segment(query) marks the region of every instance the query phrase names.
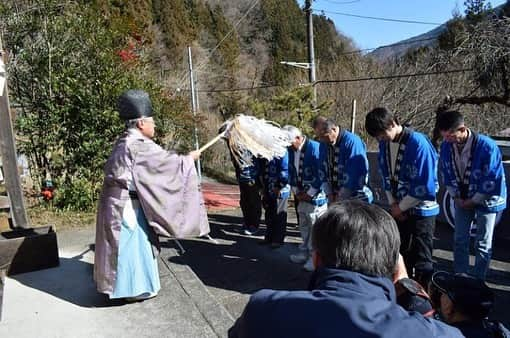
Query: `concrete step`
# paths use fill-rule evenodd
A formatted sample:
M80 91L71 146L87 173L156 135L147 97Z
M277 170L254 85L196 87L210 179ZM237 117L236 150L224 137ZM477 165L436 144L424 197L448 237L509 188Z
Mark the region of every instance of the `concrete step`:
M228 336L228 329L232 326L235 321L233 317L222 304L212 295L208 289L188 265L180 264L173 262L169 259L180 255L176 245L173 241L169 240L162 245L161 258L168 269L194 304L205 320L210 326L214 332L219 337L224 337Z

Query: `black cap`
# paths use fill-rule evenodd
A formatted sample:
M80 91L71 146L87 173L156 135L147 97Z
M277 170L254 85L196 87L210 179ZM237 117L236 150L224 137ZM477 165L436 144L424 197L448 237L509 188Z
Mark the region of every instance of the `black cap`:
M119 115L122 120L128 120L140 118L145 117L149 117L153 115L152 105L149 96L146 91L140 90L128 90L121 95L118 100L117 106L118 106Z
M432 275L432 285L448 296L458 311L470 316L473 317L485 318L493 308L494 300L494 292L481 280L467 276L456 275L443 271L438 271Z

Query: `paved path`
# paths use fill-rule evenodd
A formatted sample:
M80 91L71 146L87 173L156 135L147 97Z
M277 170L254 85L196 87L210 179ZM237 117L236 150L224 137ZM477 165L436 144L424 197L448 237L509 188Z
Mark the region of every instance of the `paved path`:
M288 261L288 254L295 252L300 235L294 225L288 228L286 243L281 249L272 249L258 244L262 236L247 237L241 234L241 219L239 209L210 214L211 234L217 243L203 239L186 240L180 241L186 251L179 254L173 241L164 239L160 262L162 289L157 298L137 303L110 302L96 291L92 278L94 228L64 230L58 234L61 262L60 267L6 278L3 319L0 323L0 337L225 337L228 329L241 312L252 293L262 288L287 289L306 289L310 274ZM509 306L510 302L510 244L496 241L493 263L487 280L497 293L495 313L491 316L510 324ZM442 269L451 269L451 229L438 225L434 252L437 265ZM289 222L295 225L295 217L291 210Z

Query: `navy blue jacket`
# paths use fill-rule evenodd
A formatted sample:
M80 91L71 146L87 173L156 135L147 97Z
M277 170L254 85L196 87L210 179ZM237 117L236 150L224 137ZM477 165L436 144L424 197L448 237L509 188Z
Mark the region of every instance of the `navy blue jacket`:
M287 291L261 290L252 296L243 313L229 332L229 337L279 338L290 337L294 338L335 337L368 337L372 338L379 337L463 337L457 329L435 320L427 318L416 312L408 312L396 304L395 290L391 280L381 277L371 277L355 272L337 269L319 269L312 278L311 291Z

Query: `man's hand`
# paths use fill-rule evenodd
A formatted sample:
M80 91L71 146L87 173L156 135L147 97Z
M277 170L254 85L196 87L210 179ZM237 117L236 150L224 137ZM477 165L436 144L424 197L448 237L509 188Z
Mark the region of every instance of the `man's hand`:
M278 188L273 188L273 192L278 199L280 196L280 189Z
M461 208L462 207L464 209L474 209L476 205L476 203L471 199L464 199L466 200L462 200Z
M454 204L456 208L462 208L463 202L463 200L461 198L457 197L455 197L454 200Z
M399 280L403 278L409 278L404 261L404 260L401 254L399 252L399 256L398 260L393 276L393 283L395 283Z
M298 200L300 201L304 201L308 202L312 200L312 197L310 196L305 192L299 192L297 195Z
M192 157L194 161L198 160L201 154L202 153L197 150L193 150L195 151L191 151L187 154Z
M398 204L399 203L393 203L391 206L391 214L393 218L399 221L403 221L408 218L407 217L403 211L400 208Z

